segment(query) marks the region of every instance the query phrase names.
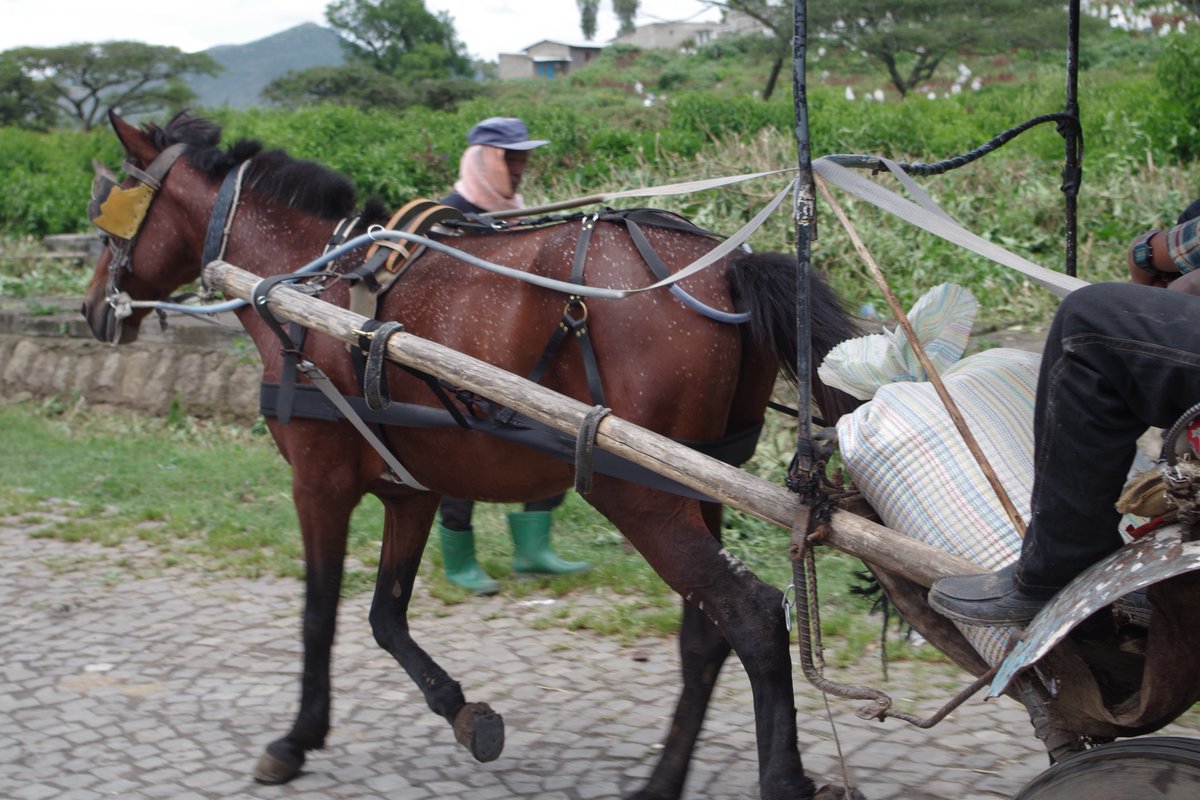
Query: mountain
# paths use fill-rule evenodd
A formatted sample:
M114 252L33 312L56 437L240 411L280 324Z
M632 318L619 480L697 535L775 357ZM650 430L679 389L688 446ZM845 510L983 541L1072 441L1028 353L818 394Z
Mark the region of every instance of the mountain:
M208 108L226 106L242 108L261 104L260 92L269 82L291 70L298 71L312 67L341 65L345 60L340 37L333 31L313 23L306 23L243 45L220 45L204 51L225 68L218 76L198 76L187 81L198 97L197 106Z

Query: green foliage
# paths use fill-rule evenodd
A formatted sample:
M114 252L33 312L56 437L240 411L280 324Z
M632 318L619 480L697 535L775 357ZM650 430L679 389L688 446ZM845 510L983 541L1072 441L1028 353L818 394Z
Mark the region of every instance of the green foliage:
M47 133L35 133L14 128L0 128L0 169L4 190L0 194L0 229L13 234L41 235L82 230L87 226L86 211L92 175L91 159L96 158L112 163L117 160L120 147L110 132L102 136L99 131L89 134L73 131L54 131Z
M815 41L823 41L852 53L862 53L884 68L897 91L904 96L932 78L946 58L956 55L1008 52L1014 49L1046 50L1060 48L1066 40L1066 14L1057 4L1031 4L1023 0L996 0L983 4L967 0L891 0L884 6L876 0L842 0L837 3L815 3L810 7L809 20ZM1103 24L1086 14L1079 21L1084 32L1099 30Z
M363 110L374 108L400 108L411 103L410 95L403 83L377 70L358 63L337 67L316 67L297 72L292 71L268 84L261 92L261 96L270 103L290 108L323 102L354 107Z
M63 112L84 130L90 130L100 122L105 111L112 108L125 116L176 111L191 101L195 96L182 79L186 74L213 75L221 68L205 53L187 54L175 47L157 46L131 41L114 41L95 44L77 44L46 48L20 48L4 52L6 62L17 66L23 74L55 97Z
M1173 155L1181 159L1192 159L1200 157L1200 38L1193 34L1172 36L1157 63L1157 78L1164 94L1160 99L1159 135L1166 140L1166 146Z
M54 95L44 83L35 80L23 72L20 65L6 53L0 53L0 126L14 126L36 130L46 130L54 124L59 116Z
M426 9L423 0L336 0L326 8L326 20L347 42L350 57L378 71L405 80L470 76L471 63L462 43L457 40L453 21L445 11L434 15Z

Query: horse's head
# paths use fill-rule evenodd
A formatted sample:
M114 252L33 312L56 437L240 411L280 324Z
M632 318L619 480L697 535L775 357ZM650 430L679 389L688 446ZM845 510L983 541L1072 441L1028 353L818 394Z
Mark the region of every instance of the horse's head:
M239 247L239 254L248 258L256 251L278 255L273 261L288 264L284 248L292 247L296 254L314 257L331 233L327 220L347 217L355 205L355 190L349 179L316 163L294 159L279 150L264 152L258 142L244 139L223 150L217 147L222 131L213 123L181 113L162 128L152 125L136 128L110 112L110 122L125 151L125 180L121 182L108 170L97 166L88 217L102 230L108 246L98 262L81 309L97 339L119 344L136 340L139 325L153 302L167 299L174 290L198 278L205 263ZM246 222L244 229L256 234L233 243L234 216L241 207L258 223Z
M102 341L121 343L135 341L140 323L149 311L144 307L131 307L130 302L164 300L172 291L196 278L200 269L195 220L208 209L197 207L210 192L194 192L200 175L181 159L196 145L186 141L175 141L167 131L151 126L140 130L110 112L110 121L125 150L127 177L121 182L105 167L97 163L88 213L91 220L101 231L108 245L98 262L81 308L95 336ZM215 137L212 128L191 136L199 145L202 139Z

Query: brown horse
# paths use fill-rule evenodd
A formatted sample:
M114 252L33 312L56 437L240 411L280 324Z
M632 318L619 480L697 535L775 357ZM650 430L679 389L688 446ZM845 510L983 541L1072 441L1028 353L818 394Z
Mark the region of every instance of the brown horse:
M366 492L380 497L385 509L382 550L370 621L377 642L395 657L422 691L430 708L454 726L457 737L480 761L497 757L503 743L503 723L485 704L467 703L459 686L410 636L406 615L418 567L441 494L501 503L548 496L572 486L574 465L483 433L455 428L382 428L386 445L427 491L396 483L381 457L347 422L296 417L286 424L267 419L274 440L293 471L293 492L307 560L302 689L299 712L288 734L268 744L254 774L260 782L281 783L298 775L308 751L322 748L330 725L330 659L350 514ZM135 128L113 115L110 120L126 151L128 176L120 186L99 174L90 213L109 236L110 249L99 260L82 311L98 339L131 341L147 308L121 316L119 297L158 301L197 278L215 240L222 241L225 259L263 277L292 270L321 255L337 220L352 216L354 193L344 176L247 141L221 150L219 127L181 114L164 127ZM717 673L733 646L749 676L753 690L762 798L813 798L815 784L804 774L798 749L791 666L780 591L762 583L720 545L720 506L598 473L586 499L616 526L685 602L681 639L683 688L661 761L635 798L679 798ZM663 291L587 302L591 339L607 404L621 418L682 441L714 441L760 425L779 368L794 363L793 261L778 255L726 259L682 282L687 292L713 308L750 310L754 326L714 322ZM563 314L563 295L469 266L446 254L428 251L414 263L380 302L378 318L402 321L406 330L521 375L529 375ZM576 220L522 231L457 238L453 246L481 258L565 281L569 277L582 223ZM653 280L623 226L599 222L586 252L587 285L638 287ZM347 396L360 392L346 345L313 330L304 340L303 351ZM644 233L672 272L711 249L715 241L698 231L647 226ZM572 337L553 358L540 383L576 399L591 400L580 346ZM812 299L817 356L854 332L832 293L817 284ZM237 313L264 360L264 381L277 382L284 367L284 347L265 321L245 307ZM428 382L400 370L388 370L387 383L392 401L441 407ZM240 193L227 225L209 226L230 171L241 172ZM324 281L322 300L344 307L349 299L346 282L333 277ZM845 398L817 394L826 415L837 415ZM340 272L361 263L362 253L333 265Z

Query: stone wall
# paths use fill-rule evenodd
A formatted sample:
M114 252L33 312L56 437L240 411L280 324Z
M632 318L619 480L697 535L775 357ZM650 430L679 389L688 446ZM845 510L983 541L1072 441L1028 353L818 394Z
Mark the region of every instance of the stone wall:
M0 401L56 399L98 410L118 408L165 415L176 398L186 414L249 422L258 416L258 387L261 371L257 353L232 315L221 321L226 327L184 317L172 316L167 331L161 331L153 315L144 322L138 342L118 347L95 341L77 310L77 300L42 300L33 306L22 301L6 300L0 305Z

